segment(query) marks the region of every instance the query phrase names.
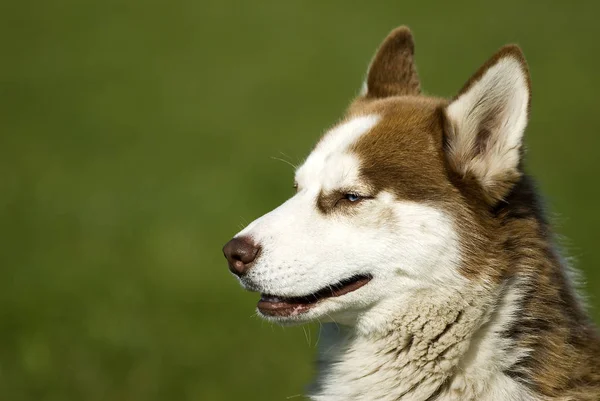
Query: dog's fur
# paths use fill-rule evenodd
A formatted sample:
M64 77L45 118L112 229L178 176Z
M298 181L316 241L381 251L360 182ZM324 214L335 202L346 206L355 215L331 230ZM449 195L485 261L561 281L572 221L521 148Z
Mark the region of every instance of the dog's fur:
M246 236L261 246L260 254L240 280L247 289L283 297L301 297L359 274L372 277L369 283L342 296L325 298L306 310L300 309L284 315L264 315L268 320L283 323L323 320L317 378L311 392L312 400L463 400L585 400L600 401L600 340L575 291L571 271L557 251L532 180L523 171L523 136L529 115L531 87L527 64L518 46L505 46L483 65L452 101L422 95L413 57L414 47L410 30L400 26L385 39L371 63L363 90L340 123L326 133L296 173L297 194L278 208L250 224L237 237Z

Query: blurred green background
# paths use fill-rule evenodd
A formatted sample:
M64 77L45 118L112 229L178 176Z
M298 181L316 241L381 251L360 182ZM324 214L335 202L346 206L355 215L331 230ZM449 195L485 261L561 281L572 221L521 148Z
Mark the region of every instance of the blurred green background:
M360 87L367 64L380 41L395 25L408 24L416 35L417 62L425 91L451 97L474 71L505 42L520 43L529 61L533 79L533 109L527 138L529 170L538 177L569 253L586 273L585 284L596 320L600 320L600 252L597 245L600 214L597 203L599 134L598 127L600 76L598 2L473 1L431 2L264 1L240 2L184 0L19 0L0 3L0 400L99 400L283 400L301 393L311 374L317 334L314 328L278 328L253 316L257 295L245 293L228 273L220 248L244 224L273 208L292 193L292 168L273 157L299 163L325 128L333 124Z

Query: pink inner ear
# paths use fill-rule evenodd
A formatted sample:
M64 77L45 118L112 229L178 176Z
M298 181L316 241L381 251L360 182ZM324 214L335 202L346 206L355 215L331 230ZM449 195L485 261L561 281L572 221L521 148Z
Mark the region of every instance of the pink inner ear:
M516 47L509 47L502 50L488 61L469 81L460 94L445 110L451 126L447 131L447 157L453 169L461 175L475 177L488 197L495 202L505 196L520 175L519 169L523 136L527 124L530 94L528 73L522 57L513 56L514 52L521 53Z

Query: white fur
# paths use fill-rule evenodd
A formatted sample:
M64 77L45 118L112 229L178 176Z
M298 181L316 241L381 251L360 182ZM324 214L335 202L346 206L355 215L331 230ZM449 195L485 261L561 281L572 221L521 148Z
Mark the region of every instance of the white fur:
M330 130L321 140L314 151L310 154L304 164L297 169L296 176L296 181L300 189L304 188L311 189L332 189L337 186L352 184L351 179L357 177L344 177L350 174L357 174L359 167L355 157L346 152L349 146L355 142L377 124L380 118L376 115L368 115L354 118Z
M349 147L376 124L380 118L371 115L355 118L331 130L297 171L298 193L281 206L252 223L237 235L250 235L262 248L261 255L249 272L239 280L249 289L282 297L304 296L358 274L371 274L373 278L369 285L341 297L326 299L306 313L286 318L269 318L278 321L325 319L332 318L350 323L356 322L359 312L396 293L412 291L424 287L436 288L442 283L447 286L458 286L463 279L455 270L459 262L458 245L452 221L447 214L432 207L415 203L397 201L391 194L384 192L356 206L356 213L340 216L335 213L326 216L315 206L320 192L342 188L362 192L369 189L359 178L359 159L349 151ZM380 323L369 318L359 322L364 331L376 329Z
M322 213L316 208L319 192L339 189L369 191L368 185L359 178L360 161L350 146L377 124L380 117L372 115L352 119L331 130L297 171L298 193L276 209L253 222L239 234L251 236L262 248L259 258L241 281L245 288L281 297L304 296L357 274L370 274L374 278L366 285L345 295L322 300L307 312L285 317L265 317L278 323L301 322L313 320L325 321L320 348L320 372L311 398L318 401L377 400L427 400L440 385L449 380L438 400L533 400L522 387L502 374L502 369L522 356L505 352L509 347L498 333L510 323L519 294L509 289L499 294L486 293L485 286L474 286L457 271L462 259L460 241L451 214L434 206L399 200L392 193L382 192L372 199L362 201L352 213ZM499 296L504 300L500 306L493 308ZM476 351L469 348L475 341L478 345Z
M454 126L454 132L450 142L450 155L456 160L463 161L457 166L463 174L471 172L478 178L484 187L493 185L494 181L508 170L515 170L520 160L519 152L528 119L529 90L525 73L519 61L510 56L506 56L488 69L480 79L448 106L447 113ZM490 136L485 142L485 148L481 152L477 148L477 138L480 133L481 123L486 121L490 127Z
M359 91L359 96L365 96L368 92L368 86L366 78L365 80L361 86L360 90Z
M376 306L364 315L387 315L387 323L380 326L378 333L369 335L357 334L356 330L330 323L322 325L318 381L313 385L311 399L318 401L362 400L399 401L403 400L418 401L427 400L443 384L436 401L530 401L537 400L525 387L504 375L502 371L525 355L512 350L510 342L501 335L501 331L509 327L513 320L521 294L515 285L502 293L490 294L476 291L467 294L440 289L398 294L395 298L386 300L387 307ZM496 296L501 299L497 306L492 305Z

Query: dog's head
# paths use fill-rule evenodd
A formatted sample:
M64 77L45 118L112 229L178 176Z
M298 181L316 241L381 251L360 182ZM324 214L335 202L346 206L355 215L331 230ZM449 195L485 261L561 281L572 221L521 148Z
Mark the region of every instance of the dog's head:
M327 132L297 171L295 177L296 194L279 207L251 223L223 248L230 267L246 289L263 293L258 305L259 314L271 320L281 322L335 319L350 323L374 305L426 288L460 290L479 274L477 265L490 240L482 226L494 224L493 210L504 198L519 179L522 137L528 118L530 95L528 70L521 52L516 46L505 46L475 74L452 101L423 96L413 60L414 46L410 31L402 26L390 33L372 60L362 92L352 104L341 122Z

